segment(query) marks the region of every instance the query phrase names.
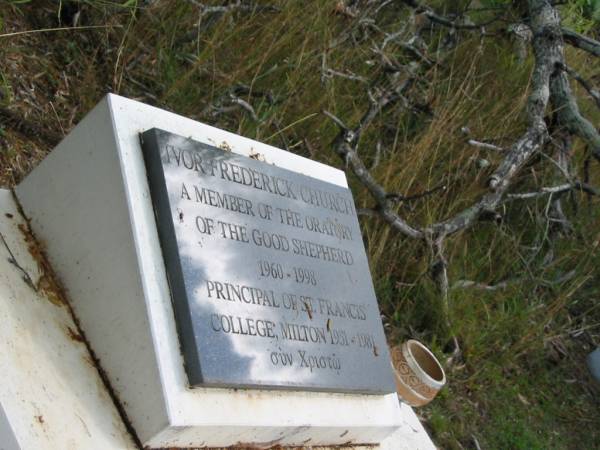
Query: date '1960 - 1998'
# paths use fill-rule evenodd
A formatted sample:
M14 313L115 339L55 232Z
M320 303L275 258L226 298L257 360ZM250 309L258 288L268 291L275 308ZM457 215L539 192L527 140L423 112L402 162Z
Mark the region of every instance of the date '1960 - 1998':
M316 286L317 282L316 276L314 271L303 267L292 267L292 271L288 273L284 269L281 263L266 261L262 260L258 262L259 276L263 278L271 278L277 280L282 280L288 278L292 278L296 283L305 284Z

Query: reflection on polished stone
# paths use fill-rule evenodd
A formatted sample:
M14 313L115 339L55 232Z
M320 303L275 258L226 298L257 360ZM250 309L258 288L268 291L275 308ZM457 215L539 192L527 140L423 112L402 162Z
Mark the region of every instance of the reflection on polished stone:
M389 393L395 391L389 356L352 196L348 189L153 128L141 135L150 188L188 377L192 386L213 386L371 393Z

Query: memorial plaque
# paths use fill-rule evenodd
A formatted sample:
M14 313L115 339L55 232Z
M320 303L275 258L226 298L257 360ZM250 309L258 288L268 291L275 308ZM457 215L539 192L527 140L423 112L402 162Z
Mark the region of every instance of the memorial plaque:
M142 134L142 145L182 350L190 385L199 386L308 390L378 394L395 392L389 356L352 196L348 189L161 130L152 129Z

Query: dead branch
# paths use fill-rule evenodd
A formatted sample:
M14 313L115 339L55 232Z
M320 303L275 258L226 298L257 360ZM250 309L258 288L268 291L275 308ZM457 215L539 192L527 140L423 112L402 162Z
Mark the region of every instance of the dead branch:
M326 58L325 53L323 53L322 62L322 80L330 79L336 77L347 79L353 81L357 81L363 83L368 84L368 80L364 77L353 73L349 71L343 72L326 67Z
M519 59L521 62L525 60L527 56L530 42L533 36L530 28L526 24L520 23L515 23L517 24L512 24L507 27L507 33L513 37L514 39L515 50Z
M203 110L202 115L206 116L215 117L224 114L228 114L240 109L246 111L255 122L262 122L253 106L248 101L243 99L238 95L246 95L249 97L259 97L264 96L271 105L274 101L272 93L268 92L252 92L251 89L244 85L238 85L233 87L225 94L218 99L215 103L208 106Z
M398 104L411 112L410 89L426 66L423 59L413 54L414 59L410 64L411 69L401 83L393 83L368 91L369 106L355 125L346 124L343 120L330 113L325 113L341 129L332 144L333 149L368 191L375 201L375 207L362 213L371 216L377 214L393 228L404 236L421 240L428 245L432 259L429 272L439 289L444 307L444 317L449 328L448 301L449 288L448 263L444 250L445 238L468 229L481 220L492 218L498 222L501 217L496 210L508 199L525 199L545 195L550 196L546 213L548 223L561 220L563 216L559 196L569 191L598 192L594 187L573 180L563 160L558 161L558 166L567 178L568 183L542 189L538 192L507 195L517 175L535 154L543 155L542 149L552 140L544 117L551 101L554 108L559 136L562 130L580 135L593 145L595 129L591 132L587 127L588 122L581 116L571 91L564 71L557 68L564 63L563 41L559 15L553 5L546 0L529 0L530 25L534 62L527 107L528 128L511 146L504 148L472 139L467 140L467 144L503 153L503 158L488 180L486 193L476 202L453 216L442 221L424 226L416 226L408 222L397 210L396 201L406 201L410 197L398 194L388 193L367 168L359 154L360 137L378 115L388 108ZM373 50L381 56L383 67L399 73L407 70L383 53L381 45ZM489 286L463 279L456 287L475 287L486 290L503 289L505 282ZM403 0L418 12L426 12L431 20L436 21L435 13L413 0ZM453 337L455 350L450 362L460 355L458 340ZM436 20L453 29L460 28L455 21ZM570 151L570 143L565 140L563 151ZM438 187L423 193L428 195ZM391 35L384 33L386 40ZM570 225L566 221L562 227ZM465 134L470 134L465 127Z
M236 104L240 106L240 107L248 112L254 121L259 122L260 120L257 115L256 112L252 106L246 101L238 97L233 94L230 94L230 99L229 99L232 104Z
M357 215L361 216L374 217L378 217L379 214L377 210L370 208L357 208Z
M379 139L376 145L375 157L371 165L370 169L371 171L375 169L379 164L381 159L382 147L381 141Z
M504 194L510 186L515 176L534 153L538 152L549 138L544 118L544 114L549 102L550 94L550 85L555 72L555 63L563 57L562 39L560 37L560 19L555 9L544 0L528 0L531 17L531 26L533 33L532 43L535 57L535 63L532 81L532 88L528 101L528 111L529 127L525 133L508 151L505 157L488 181L489 192L477 203L452 218L440 223L428 227L431 233L449 235L470 227L485 211L494 211L501 202Z
M566 28L562 28L562 35L565 41L571 45L575 47L579 48L596 56L600 56L600 42L571 30Z
M600 107L600 91L596 90L591 84L576 71L570 67L560 63L559 67L566 72L580 84L588 93L594 100L599 109Z
M556 149L555 154L557 171L555 176L557 180L564 177L569 181L573 180L572 171L572 136L568 131L559 127L557 129L556 124L559 124L558 115L554 113L554 119L551 124L551 130L552 138L551 142ZM554 222L554 224L558 224L560 231L565 234L571 234L574 228L564 212L562 205L562 195L551 195L551 208L549 211L549 220ZM554 232L550 237L554 237L558 234ZM557 231L555 226L552 231Z
M275 104L277 100L275 96L271 90L264 91L255 89L245 84L240 83L234 86L231 90L233 94L239 97L243 96L247 96L250 98L263 98L271 105Z
M444 184L440 184L432 188L416 194L408 195L402 195L394 193L387 194L387 198L394 201L401 202L408 202L418 200L426 197L438 192L447 190L447 186Z
M381 216L393 227L402 233L410 237L417 238L423 238L422 232L410 226L407 222L391 209L387 193L383 187L377 182L365 165L353 145L356 142L355 135L361 131L341 128L343 129L334 143L334 149L339 156L344 160L361 182L369 191L377 203L378 207L377 209ZM337 118L333 120L339 125L343 125L342 121ZM329 113L325 113L330 117L336 117Z
M538 33L545 33L555 41L553 45L548 47L547 58L553 65L556 70L552 75L550 81L550 99L555 111L559 124L564 127L570 132L578 136L587 143L591 150L592 155L600 162L600 135L594 125L581 114L576 100L572 92L565 69L567 66L564 59L563 42L562 36L564 32L560 29L560 20L557 13L553 8L553 15L556 19L539 28Z
M328 112L323 112L329 117L340 127L340 132L333 144L334 151L341 157L368 190L376 201L381 216L391 225L405 235L415 238L423 238L422 232L412 227L396 213L391 209L390 200L386 191L374 178L358 154L357 149L361 134L384 108L398 100L403 92L410 86L412 79L407 79L397 86L393 86L382 92L377 98L370 92L370 106L355 128L351 129L340 119Z
M380 47L374 46L373 51L386 59L390 58L382 52L390 42L394 42L398 46L416 59L428 66L432 66L438 63L426 56L427 46L418 36L411 37L407 42L402 39L406 31L404 26L398 31L392 33L388 33L383 30L374 23L369 23L370 27L376 30L384 35L384 39ZM399 66L396 63L395 66Z
M179 45L184 44L196 40L222 17L229 13L249 14L270 13L279 13L281 9L273 5L260 5L252 3L243 2L240 0L236 0L223 5L211 6L207 5L203 2L196 0L187 0L188 3L193 5L199 9L199 18L193 30L186 33L181 37L176 40Z
M472 288L474 289L493 292L499 290L503 290L507 288L511 285L520 283L524 279L520 278L515 279L507 280L493 284L487 284L478 282L471 280L458 280L452 285L451 290L464 289Z
M18 262L16 258L3 235L0 232L0 238L9 254L8 262L17 268L21 272L23 281L32 289L37 292L38 290L30 275Z
M200 10L202 16L212 14L216 14L220 15L235 11L252 12L280 12L279 8L272 5L260 5L243 3L241 0L237 0L225 5L219 6L208 6L203 3L196 0L188 0L188 2L198 7Z
M499 152L503 152L506 150L503 148L490 143L482 142L472 139L470 139L466 142L470 145L488 150L491 150Z
M438 14L430 7L422 4L417 0L403 0L403 2L414 9L417 14L425 14L426 17L433 22L452 29L475 30L480 30L482 34L485 34L484 28L489 25L501 19L505 15L502 13L487 21L481 23L475 24L467 16L460 16L454 19L451 19Z
M518 193L510 193L506 195L507 199L530 199L537 198L549 195L558 195L573 191L580 191L595 196L600 196L600 190L586 183L578 181L574 183L569 183L553 186L543 187L538 191Z
M554 8L542 0L530 0L530 9L532 16L533 45L535 58L535 64L528 106L529 128L505 153L505 157L488 181L489 191L476 203L449 219L423 228L414 227L392 210L388 193L373 177L359 156L357 150L360 135L380 111L400 99L407 86L398 86L383 93L377 101L371 101L371 105L355 128L350 129L339 118L335 120L342 130L333 144L334 149L376 200L380 214L391 226L409 237L422 239L428 236L448 236L471 227L481 216L493 211L498 207L515 176L533 154L539 151L548 139L548 131L543 117L548 104L551 78L555 73L555 63L562 58L562 41L557 34L560 30L560 20ZM416 7L421 6L414 2L408 2Z

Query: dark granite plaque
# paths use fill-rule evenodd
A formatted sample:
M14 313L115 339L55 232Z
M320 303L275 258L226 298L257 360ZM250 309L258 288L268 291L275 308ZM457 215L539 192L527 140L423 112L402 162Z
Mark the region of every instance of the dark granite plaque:
M192 386L247 387L382 394L395 391L389 356L352 196L348 189L153 128L142 135L142 143L157 222L187 374Z

